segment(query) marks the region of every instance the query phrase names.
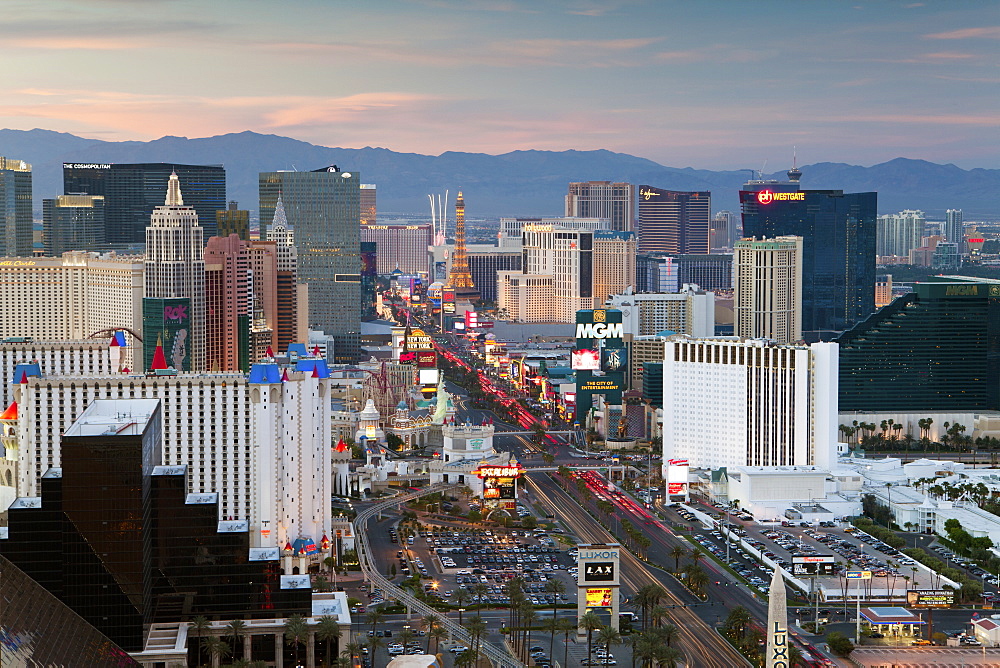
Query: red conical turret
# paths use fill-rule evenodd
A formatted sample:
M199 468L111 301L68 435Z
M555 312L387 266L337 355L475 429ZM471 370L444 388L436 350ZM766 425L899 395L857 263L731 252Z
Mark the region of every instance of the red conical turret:
M153 358L150 369L154 371L159 370L164 370L168 368L165 358L162 342L162 336L158 336Z
M18 407L16 401L13 401L7 408L0 416L0 421L10 421L17 420L18 414Z

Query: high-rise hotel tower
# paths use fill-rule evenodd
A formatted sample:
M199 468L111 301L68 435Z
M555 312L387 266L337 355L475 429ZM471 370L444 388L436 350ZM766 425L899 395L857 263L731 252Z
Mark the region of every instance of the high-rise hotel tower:
M169 178L165 204L154 208L146 235L145 278L145 298L143 302L144 368L149 370L158 339L165 346L168 363L178 371L205 370L205 272L203 231L199 224L198 215L193 207L184 205L178 176L174 172Z

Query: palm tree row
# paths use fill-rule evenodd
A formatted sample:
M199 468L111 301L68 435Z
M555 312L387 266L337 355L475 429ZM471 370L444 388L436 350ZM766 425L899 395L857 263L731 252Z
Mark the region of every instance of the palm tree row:
M222 636L206 636L211 627L211 623L205 616L198 616L191 620L191 632L199 639L198 662L201 666L201 657L205 649L209 654L213 668L218 668L223 658L234 654L233 648L240 647L240 657L228 665L235 666L264 666L264 661L252 661L246 656L244 639L248 636L247 624L242 620L232 620L224 627ZM326 649L324 668L331 667L332 645L339 642L341 629L335 618L325 614L312 629L317 639L325 643ZM308 640L310 628L304 617L297 614L286 619L283 629L286 643L294 645L297 664L299 647ZM231 645L221 638L232 639Z

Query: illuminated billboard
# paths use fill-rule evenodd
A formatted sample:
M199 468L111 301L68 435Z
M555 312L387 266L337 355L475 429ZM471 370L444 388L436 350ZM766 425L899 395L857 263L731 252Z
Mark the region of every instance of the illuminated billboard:
M418 374L418 384L423 385L437 385L439 381L439 374L438 369L434 368L426 369L428 368L420 368Z
M667 480L670 483L688 483L689 460L685 459L668 459Z
M420 368L436 367L437 363L437 352L432 350L431 351L421 350L416 353L415 357L417 365Z
M686 483L668 483L668 491L667 489L669 495L681 495L685 494Z
M951 607L954 603L955 591L941 588L941 590L907 590L907 606L917 608L944 608Z
M608 587L600 588L586 588L586 608L606 608L612 606L612 588Z
M517 498L516 489L516 478L509 477L505 478L497 477L488 477L483 480L484 488L483 495L484 499L496 499L509 500Z
M166 365L178 371L191 371L191 343L190 339L191 317L190 298L143 298L143 330L145 337L143 342L144 368L151 369L157 344L161 344Z
M834 571L835 557L832 555L812 555L792 554L792 574L795 576L824 576L833 575Z
M585 349L571 351L571 368L574 370L580 370L595 371L600 370L600 354L599 350Z
M624 348L604 348L601 352L601 370L608 373L623 371L627 364L627 350Z

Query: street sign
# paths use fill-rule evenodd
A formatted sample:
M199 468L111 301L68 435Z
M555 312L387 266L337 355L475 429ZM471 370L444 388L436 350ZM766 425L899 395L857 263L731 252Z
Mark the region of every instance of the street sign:
M849 579L868 580L872 579L872 571L846 571L846 578Z

